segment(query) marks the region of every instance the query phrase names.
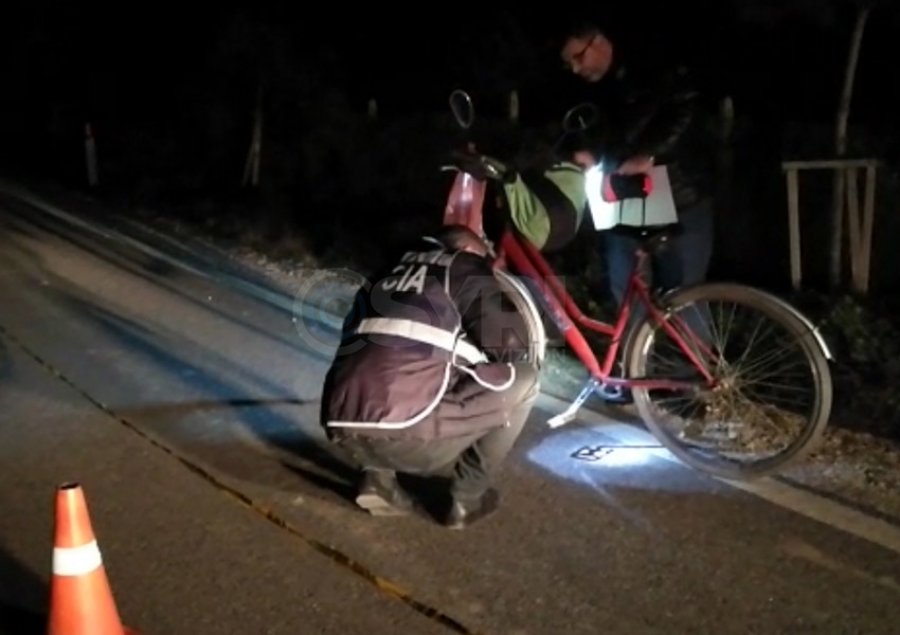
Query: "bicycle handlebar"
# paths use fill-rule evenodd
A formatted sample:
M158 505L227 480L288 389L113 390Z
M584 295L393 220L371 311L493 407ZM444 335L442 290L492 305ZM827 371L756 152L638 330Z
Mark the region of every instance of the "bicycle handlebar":
M504 163L490 156L472 150L466 151L455 150L451 152L451 163L440 166L441 171L459 171L469 174L477 180L503 180L507 174L508 168Z

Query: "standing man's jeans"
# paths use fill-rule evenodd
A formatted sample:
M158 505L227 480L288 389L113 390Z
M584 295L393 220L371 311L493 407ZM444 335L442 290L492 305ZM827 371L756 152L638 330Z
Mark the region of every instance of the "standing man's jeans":
M680 233L671 237L668 247L652 260L649 280L651 288L658 288L664 291L705 281L712 254L714 235L713 204L711 200L705 200L695 206L679 210ZM629 277L635 262L635 252L641 241L634 236L609 230L600 233L604 250L609 280L610 290L619 306L623 300L628 285ZM636 324L644 317L644 308L636 303L632 308L629 326Z
M679 216L681 234L672 237L669 247L653 262L651 285L666 290L705 281L712 253L714 233L712 201L708 201L680 211ZM601 235L609 279L610 289L618 305L622 302L634 262L635 252L640 243L636 237L604 230Z

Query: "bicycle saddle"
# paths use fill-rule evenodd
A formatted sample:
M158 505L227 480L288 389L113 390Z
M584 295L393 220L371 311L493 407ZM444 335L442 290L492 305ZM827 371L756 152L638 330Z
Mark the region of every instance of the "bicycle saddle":
M672 224L648 226L640 226L618 225L608 230L613 233L633 238L639 241L644 249L650 250L664 246L670 238L682 233L683 229L680 223L672 223Z

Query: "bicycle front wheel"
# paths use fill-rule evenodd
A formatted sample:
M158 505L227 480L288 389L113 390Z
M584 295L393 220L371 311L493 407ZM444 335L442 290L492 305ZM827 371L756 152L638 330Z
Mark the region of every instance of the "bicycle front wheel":
M625 357L630 378L677 378L691 385L681 390L639 387L632 389L635 404L645 424L658 440L683 462L703 472L730 479L745 479L773 473L802 457L817 444L828 422L832 404L832 380L827 354L810 324L798 311L775 296L754 288L730 283L706 283L674 292L663 301L664 320L680 338L649 317L636 330ZM684 340L713 378L711 384L681 348L678 339Z
M547 338L540 312L534 299L525 284L514 276L500 269L496 269L494 272L502 290L524 321L527 332L525 336L528 343L528 360L536 371L540 371L545 360L547 344Z

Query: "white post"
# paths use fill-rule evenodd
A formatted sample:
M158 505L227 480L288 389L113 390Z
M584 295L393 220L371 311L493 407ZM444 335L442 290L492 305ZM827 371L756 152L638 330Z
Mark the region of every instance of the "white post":
M257 103L255 112L252 138L245 166L243 184L251 183L254 187L258 185L259 181L263 118L262 105L262 87L260 86L258 93Z
M87 178L89 186L93 187L97 185L99 180L98 175L96 144L95 139L92 131L92 127L90 123L85 123L85 151Z
M799 195L798 168L789 168L787 172L787 186L789 235L791 279L793 290L799 290L802 284L801 263L801 246L799 212Z
M517 123L519 119L520 106L518 93L516 90L512 90L510 94L509 101L509 118L512 123Z
M870 269L873 227L874 220L875 206L876 174L876 165L872 164L866 168L866 176L865 195L863 211L864 216L863 221L863 226L862 269L861 280L862 292L867 294L869 290L870 278Z
M723 141L728 141L731 137L733 133L735 122L734 102L731 96L725 96L720 103L720 134Z

